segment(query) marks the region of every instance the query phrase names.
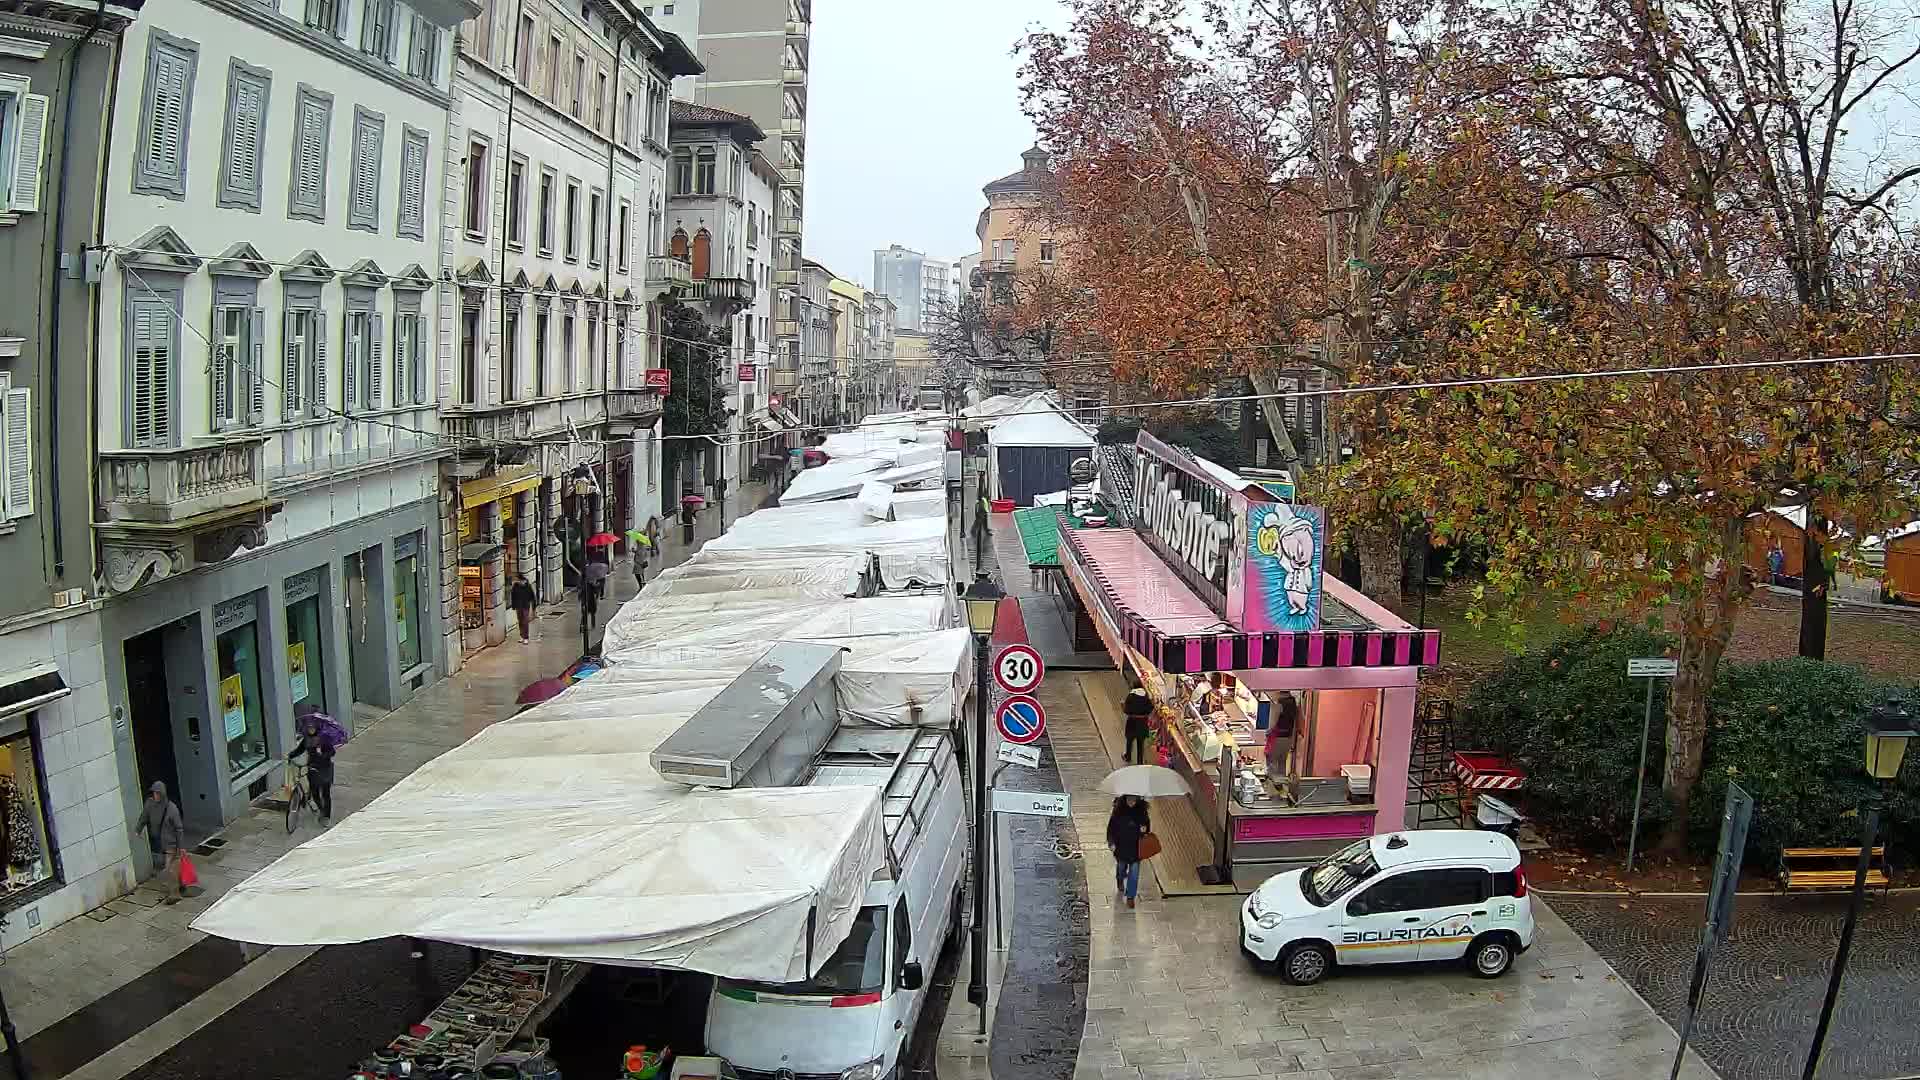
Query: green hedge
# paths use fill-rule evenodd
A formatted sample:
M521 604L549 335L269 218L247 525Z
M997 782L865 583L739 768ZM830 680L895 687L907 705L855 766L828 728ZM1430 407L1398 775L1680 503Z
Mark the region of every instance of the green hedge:
M1855 842L1860 825L1855 810L1876 786L1863 775L1861 716L1876 702L1900 696L1920 713L1914 688L1875 680L1856 668L1801 659L1723 664L1710 701L1710 724L1703 779L1690 807L1689 836L1696 851L1712 850L1727 781L1735 778L1756 800L1748 855L1771 862L1782 846ZM1672 639L1638 627L1604 631L1590 627L1508 661L1499 671L1475 685L1461 704L1456 744L1463 749L1485 748L1507 756L1530 774L1523 800L1543 826L1586 846L1626 846L1646 684L1624 676L1627 658L1667 654ZM1661 794L1666 679L1657 684L1654 726L1649 745L1642 837L1657 835L1669 810ZM1903 850L1920 837L1920 747L1916 747L1888 806L1895 848Z

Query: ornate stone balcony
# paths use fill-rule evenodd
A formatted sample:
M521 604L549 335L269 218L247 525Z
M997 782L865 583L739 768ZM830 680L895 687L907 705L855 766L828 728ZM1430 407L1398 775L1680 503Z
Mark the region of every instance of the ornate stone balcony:
M242 549L266 543L266 525L282 505L271 498L263 461L264 435L172 448L110 450L100 452L99 490L105 521L95 527L101 544L106 582L114 592L127 592L144 584L225 559Z

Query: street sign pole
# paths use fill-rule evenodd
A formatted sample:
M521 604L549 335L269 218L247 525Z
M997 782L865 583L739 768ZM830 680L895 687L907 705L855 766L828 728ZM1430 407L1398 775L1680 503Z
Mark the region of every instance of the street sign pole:
M1677 675L1677 661L1663 658L1629 659L1627 668L1629 677L1646 677L1646 689L1642 731L1640 736L1639 761L1636 773L1636 787L1630 832L1626 871L1632 873L1637 851L1637 839L1642 807L1646 764L1654 701L1655 678Z
M1668 1080L1678 1079L1700 1004L1709 981L1711 956L1716 947L1724 943L1730 931L1753 804L1752 798L1736 783L1730 782L1727 789L1713 879L1708 898L1706 917L1698 945L1678 1047Z

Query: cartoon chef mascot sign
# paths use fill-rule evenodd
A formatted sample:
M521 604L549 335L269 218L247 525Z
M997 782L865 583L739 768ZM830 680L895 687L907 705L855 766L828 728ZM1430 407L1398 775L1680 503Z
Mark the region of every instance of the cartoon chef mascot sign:
M1264 629L1286 632L1303 632L1318 628L1324 528L1324 515L1320 508L1288 505L1284 503L1257 503L1250 507L1249 551L1250 591L1261 599Z

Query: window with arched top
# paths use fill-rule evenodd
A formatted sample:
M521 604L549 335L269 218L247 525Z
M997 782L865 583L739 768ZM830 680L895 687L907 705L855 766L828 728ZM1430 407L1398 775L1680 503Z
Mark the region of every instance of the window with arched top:
M709 231L703 228L694 235L692 242L692 276L697 279L704 279L709 276L711 255L711 237Z
M683 260L687 259L689 255L689 242L688 235L682 229L676 229L673 233L670 240L669 253L671 257Z

